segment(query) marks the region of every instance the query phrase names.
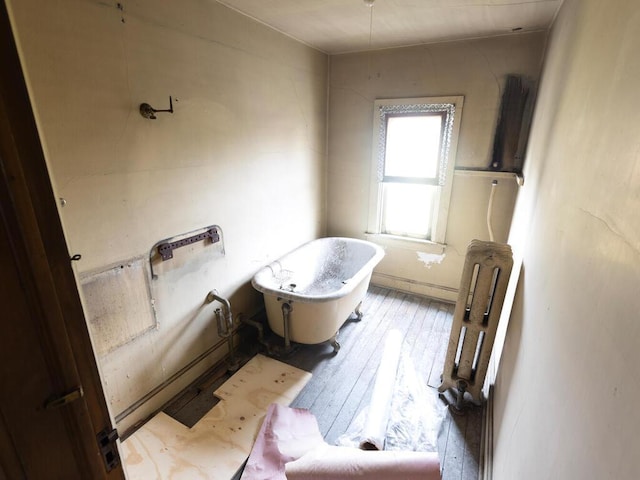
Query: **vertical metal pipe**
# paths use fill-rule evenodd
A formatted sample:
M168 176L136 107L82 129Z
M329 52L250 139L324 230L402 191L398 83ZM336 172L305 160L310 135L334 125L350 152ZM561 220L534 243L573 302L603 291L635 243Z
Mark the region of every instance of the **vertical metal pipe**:
M487 216L486 218L490 241L494 242L494 234L492 226L492 218L493 202L496 188L498 184L498 181L494 179L492 182L487 211Z
M235 350L233 342L233 317L229 300L223 297L219 296L217 290L212 290L207 296L206 300L209 303L216 301L220 302L224 307L225 313L224 318L220 308L215 310L216 319L218 326L218 332L221 337L227 339L229 352L229 370L235 370L238 366L238 362L235 355Z
M284 336L285 346L285 350L289 351L291 347L290 336L290 330L289 332L290 324L290 319L289 317L292 310L292 306L286 302L282 304L283 320Z
M226 338L228 335L228 331L225 325L225 321L223 313L221 308L216 308L214 312L216 320L217 325L218 335L223 338Z
M449 409L454 413L460 415L464 415L464 395L467 389L467 383L463 380L457 380L456 400L456 404L453 409Z

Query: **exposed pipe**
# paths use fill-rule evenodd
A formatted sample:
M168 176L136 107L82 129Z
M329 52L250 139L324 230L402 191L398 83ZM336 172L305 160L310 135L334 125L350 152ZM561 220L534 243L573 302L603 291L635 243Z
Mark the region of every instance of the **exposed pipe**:
M223 297L219 296L217 290L213 290L208 293L206 299L207 303L212 303L215 301L222 303L225 309L226 313L226 318L229 325L232 325L231 306L229 300Z
M292 308L290 304L286 302L282 303L283 321L284 335L285 347L285 351L289 351L291 348L290 336L289 327L290 319L289 321L289 316L292 310Z
M271 347L264 337L264 327L262 323L258 321L248 318L242 313L237 316L237 320L241 323L251 326L257 330L258 334L258 342L265 347L268 353L271 354Z
M216 300L223 305L225 313L223 319L223 315L220 309L216 309L215 313L218 326L218 334L223 338L227 338L229 353L229 370L234 371L238 369L239 365L236 358L233 340L233 325L234 325L230 302L225 298L220 296L216 290L211 290L206 298L207 303L212 303Z
M218 332L218 335L223 338L229 338L229 329L227 325L221 308L216 308L214 312L216 320Z
M464 395L466 390L468 386L466 381L462 379L457 380L456 399L456 405L450 405L449 410L453 413L459 415L465 415L464 404Z
M487 217L486 217L489 236L490 241L494 242L494 235L491 223L492 218L492 214L493 202L496 188L498 184L498 180L494 179L492 182L488 205L487 210Z

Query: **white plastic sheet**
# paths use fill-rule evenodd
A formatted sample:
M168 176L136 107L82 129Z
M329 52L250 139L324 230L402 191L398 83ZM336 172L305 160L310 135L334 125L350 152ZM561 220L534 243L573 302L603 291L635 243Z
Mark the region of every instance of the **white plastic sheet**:
M393 388L393 395L385 435L385 450L402 451L437 452L437 438L447 407L440 401L436 390L427 387L422 379L418 376L411 360L407 355L402 354L398 365L397 374ZM365 407L356 417L345 433L337 439L336 444L340 446L358 447L362 438L364 426L368 413L369 407Z
M387 333L383 353L377 371L371 400L359 443L359 447L366 450L383 450L385 441L388 421L390 416L395 382L402 344L402 334L397 330L392 330Z

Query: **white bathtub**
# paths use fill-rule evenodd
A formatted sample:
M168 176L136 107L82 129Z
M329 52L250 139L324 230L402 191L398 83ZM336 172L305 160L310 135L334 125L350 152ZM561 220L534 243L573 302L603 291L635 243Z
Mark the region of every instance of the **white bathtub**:
M253 287L263 293L270 328L284 339L287 347L289 341L305 344L317 344L333 339L336 350L339 346L335 340L338 331L354 310L360 317L359 306L367 291L372 272L384 255L382 248L370 242L349 238L329 237L309 242L263 268L254 275L252 282Z

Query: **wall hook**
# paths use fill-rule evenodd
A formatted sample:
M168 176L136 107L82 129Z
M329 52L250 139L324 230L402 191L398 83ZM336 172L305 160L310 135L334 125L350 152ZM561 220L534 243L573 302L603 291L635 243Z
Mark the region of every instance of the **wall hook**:
M141 115L145 118L150 119L156 119L155 113L164 112L173 113L172 97L170 95L169 99L170 101L170 105L169 109L163 109L161 110L155 109L150 105L148 103L144 103L140 104L139 110Z

